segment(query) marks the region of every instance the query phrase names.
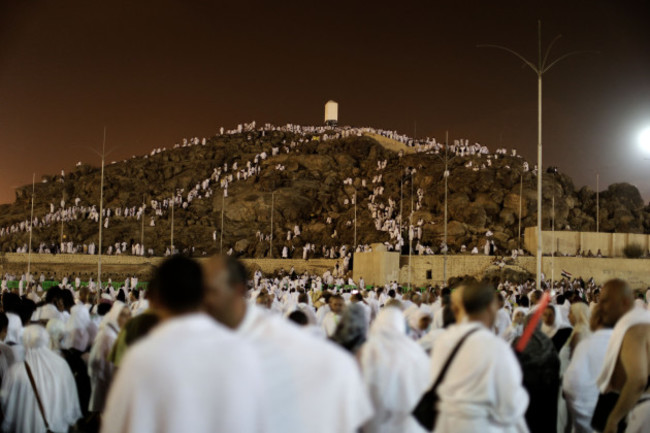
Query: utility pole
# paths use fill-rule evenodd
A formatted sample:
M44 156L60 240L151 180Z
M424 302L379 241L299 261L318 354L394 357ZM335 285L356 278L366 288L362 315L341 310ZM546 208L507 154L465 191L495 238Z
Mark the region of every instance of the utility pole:
M448 233L448 229L447 225L448 219L448 176L449 178L448 163L449 162L448 153L449 142L448 135L448 131L446 131L445 140L445 167L443 175L444 179L444 185L445 189L444 196L444 243L445 249L444 253L443 270L443 285L447 285L447 269Z
M519 209L519 218L518 227L518 250L520 249L521 245L520 246L521 240L521 227L522 213L522 209L523 181L523 172L520 176L520 180Z
M412 251L413 229L413 176L412 169L409 169L411 184L411 209L409 220L409 227L408 231L409 241L409 255L408 276L408 286L411 291L411 269Z
M171 219L170 240L170 252L172 256L174 253L174 200L175 196L172 196L171 203Z
M27 282L29 282L31 273L31 260L32 246L33 224L34 201L35 187L35 173L33 173L32 189L31 204L30 223L29 230L29 235L28 258L27 277Z
M64 192L62 192L61 210L61 214L60 219L61 217L60 237L60 247L62 251L63 249L63 241L64 221L64 209L65 211L64 204Z
M271 218L271 225L270 244L270 256L272 259L273 255L273 249L272 251L273 245L273 232L274 226L273 222L274 208L274 197L275 191L273 191L272 194Z
M145 201L145 197L143 194L142 210L141 217L142 221L141 222L141 238L140 247L142 252L144 253L144 228L146 204Z
M596 176L596 232L599 233L599 174L597 171Z
M357 245L357 191L355 187L354 202L354 248L353 252L356 251Z
M98 245L99 243L98 256L98 285L100 291L101 289L101 264L102 252L103 218L103 194L104 178L105 156L106 131L106 127L104 127L104 131L102 149L101 171L100 192L100 199L99 222L99 238Z
M583 51L570 52L560 56L554 60L549 62L549 56L551 48L561 35L556 36L552 41L547 48L544 56L542 58L541 33L541 21L538 21L538 53L537 64L525 58L520 54L513 50L504 46L488 44L479 45L479 47L487 47L500 49L508 52L514 55L522 61L536 73L537 77L538 120L537 143L537 230L536 279L536 288L541 290L542 254L542 175L543 171L542 160L542 79L543 75L559 62L575 54L585 52Z
M222 196L222 200L221 219L220 242L220 255L223 255L223 243L224 223L224 219L225 199L225 191Z

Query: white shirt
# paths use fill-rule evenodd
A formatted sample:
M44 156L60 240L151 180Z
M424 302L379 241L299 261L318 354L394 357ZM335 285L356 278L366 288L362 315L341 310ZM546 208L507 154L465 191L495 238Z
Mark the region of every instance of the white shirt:
M435 428L435 433L467 433L482 432L486 433L517 432L528 432L524 417L530 399L522 384L522 374L520 366L512 350L505 341L479 323L473 321L449 326L446 331L438 337L433 345L431 363L431 378L437 378L445 362L460 339L474 327L480 329L468 337L454 359L438 389L439 401L439 413Z
M602 369L609 340L612 334L612 329L600 329L580 342L576 347L571 360L563 377L562 389L569 409L573 416L575 433L592 433L591 420L598 398L599 392L596 382L597 377Z
M372 414L372 407L362 381L360 371L353 357L332 343L315 337L297 326L276 315L271 315L257 306L247 305L246 314L236 333L251 342L259 352L262 360L261 372L267 381L267 392L265 402L269 410L268 433L327 433L331 432L346 433L356 432Z
M336 314L332 311L328 311L323 319L322 326L327 336L330 337L335 333L337 327L340 320L340 315Z
M162 433L267 432L265 406L262 400L264 381L258 355L251 345L232 333L205 314L195 313L167 320L159 325L144 339L136 343L126 354L109 393L101 433L131 433L151 432Z

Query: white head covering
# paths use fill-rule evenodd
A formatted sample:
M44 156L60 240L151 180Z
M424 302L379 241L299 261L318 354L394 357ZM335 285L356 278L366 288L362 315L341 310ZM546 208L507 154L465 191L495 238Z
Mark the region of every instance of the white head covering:
M65 324L61 320L53 318L48 321L46 328L50 338L50 342L49 347L54 351L58 351L61 346L61 341L63 340L65 329Z
M61 347L65 349L69 349L73 348L82 352L85 351L95 338L97 331L97 327L91 318L88 308L84 305L76 305L71 308L71 314L66 323L65 330L65 335Z
M12 312L8 312L6 315L8 320L7 334L5 338L5 343L9 343L17 345L21 344L23 329L22 321L18 315Z
M67 431L82 415L77 394L75 381L66 361L61 357L49 349L49 337L46 329L39 325L31 325L24 328L23 341L25 349L25 361L30 366L44 409L51 431ZM13 365L3 380L0 400L5 417L3 424L3 429L9 431L18 431L45 432L45 426L23 362L19 362Z
M549 305L545 308L553 308L555 314L554 315L555 319L553 325L549 326L542 322L541 330L547 337L552 338L560 328L561 329L570 327L570 324L568 324L563 321L562 314L558 307L555 305Z
M361 355L360 359L364 381L368 387L377 411L388 411L394 413L410 413L419 400L429 384L425 379L428 375L428 368L429 364L427 356L421 347L406 335L406 321L400 309L393 307L387 307L380 312L369 330L368 339L361 349Z

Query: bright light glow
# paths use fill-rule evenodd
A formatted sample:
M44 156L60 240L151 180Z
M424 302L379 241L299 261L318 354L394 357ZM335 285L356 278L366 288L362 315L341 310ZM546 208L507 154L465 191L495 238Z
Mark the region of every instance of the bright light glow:
M650 127L649 127L645 129L639 134L639 143L641 147L645 152L650 153Z

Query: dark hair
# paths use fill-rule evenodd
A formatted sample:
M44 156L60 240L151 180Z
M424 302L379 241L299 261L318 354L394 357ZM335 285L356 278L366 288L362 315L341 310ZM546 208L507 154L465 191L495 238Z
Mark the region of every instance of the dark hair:
M5 313L4 312L0 312L0 333L8 328L8 319Z
M486 283L471 282L463 285L462 301L465 311L469 314L474 314L483 311L496 299L494 289Z
M447 328L450 325L454 324L456 321L455 317L451 308L449 305L445 305L447 306L444 306L442 312L443 324L443 328Z
M298 296L298 302L301 303L308 303L309 301L308 295L305 293L300 293Z
M20 308L20 316L23 326L27 326L30 322L33 314L37 307L35 302L30 299L23 299Z
M66 289L62 289L60 292L60 297L64 305L65 310L68 311L74 306L74 298L70 290Z
M157 269L150 285L150 292L151 298L156 300L160 304L174 313L184 313L198 309L203 301L204 293L203 276L201 267L195 260L179 255L175 255L165 260Z
M529 300L527 296L523 296L523 295L519 297L519 303L518 301L519 306L526 308L530 307L529 306Z
M126 296L124 290L123 291L120 287L116 296L116 300L126 303Z
M61 297L61 288L57 285L56 285L47 290L46 294L45 295L45 302L49 304L50 303L54 303L57 299Z
M308 323L308 319L305 313L301 312L303 311L296 310L289 314L288 319L293 322L301 326L306 326Z
M393 289L392 289L388 291L388 296L391 298L395 298L396 294L395 290Z
M98 315L103 316L110 311L111 307L111 305L110 303L102 302L97 307L97 311Z
M561 294L556 297L556 301L557 305L561 305L564 304L565 300L565 296Z
M328 302L334 300L340 300L344 301L344 299L341 295L337 294L334 294L330 296Z
M20 297L16 294L11 292L5 292L2 296L2 303L3 309L5 313L11 312L16 314L20 314L21 301Z

